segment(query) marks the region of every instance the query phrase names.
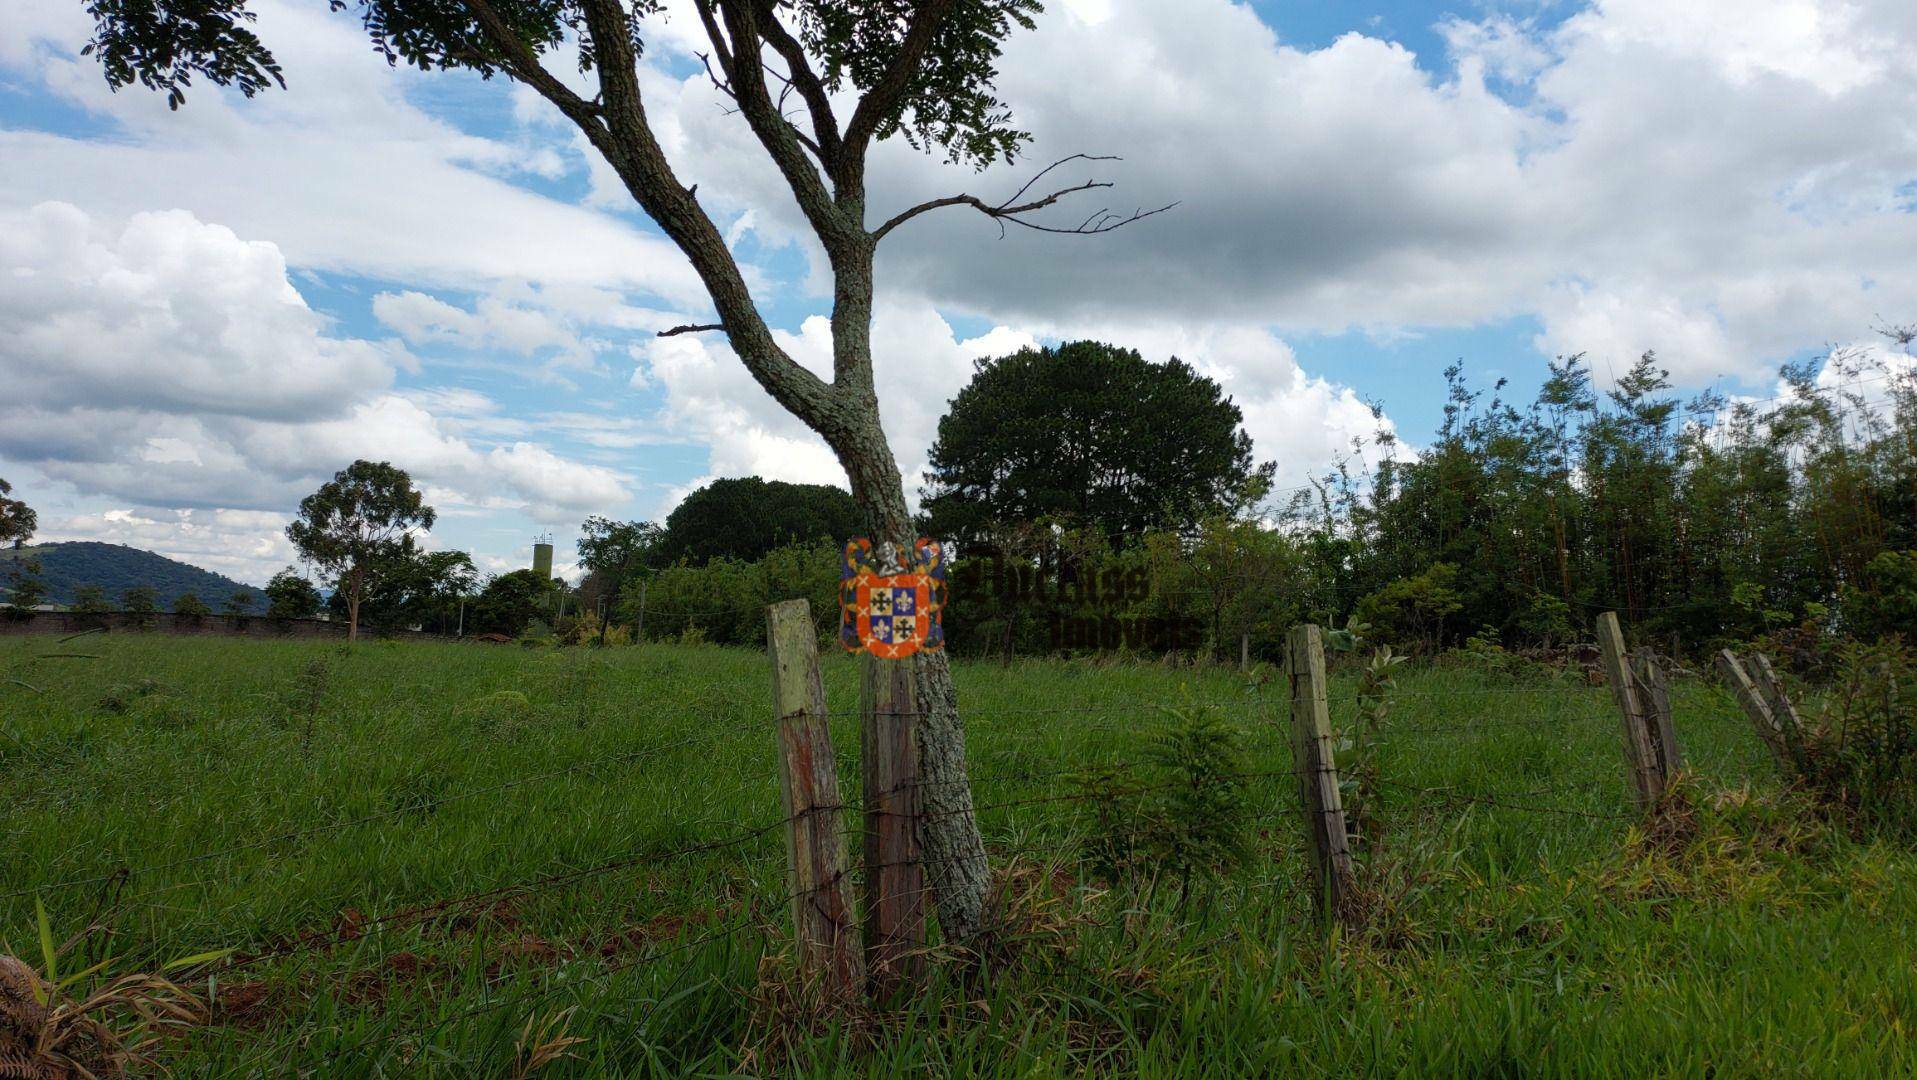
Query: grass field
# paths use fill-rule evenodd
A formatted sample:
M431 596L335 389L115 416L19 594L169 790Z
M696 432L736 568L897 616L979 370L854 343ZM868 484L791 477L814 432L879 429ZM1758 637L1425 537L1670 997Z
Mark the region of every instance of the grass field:
M1087 764L1131 760L1168 703L1210 708L1242 730L1253 770L1288 770L1283 708L1235 671L1055 662L957 665L984 830L998 868L1013 867L1023 947L971 983L941 982L886 1013L818 1025L789 1010L784 858L765 657L753 651L665 646L595 652L423 644L274 643L113 635L70 641L0 639L0 928L11 953L37 958L36 898L61 937L102 920L68 971L114 951L127 971L222 947L237 951L195 983L217 1001L214 1021L165 1053L175 1075L510 1076L527 1066L539 1031L582 1039L540 1076L784 1073L1059 1075L1907 1075L1917 1069L1910 1028L1917 1019L1917 863L1905 849L1848 836L1779 794L1760 749L1723 693L1687 679L1676 685L1676 719L1692 768L1696 834L1660 842L1633 829L1609 692L1576 679L1441 667L1403 672L1378 757L1387 832L1365 868L1379 895L1368 931L1330 936L1313 916L1290 778L1251 780L1258 849L1249 867L1192 894L1094 882L1079 872L1084 819L1066 775ZM826 670L843 778L856 783L856 668L835 655ZM534 881L540 885L421 916L406 909ZM1353 679L1336 678L1334 720L1353 709Z

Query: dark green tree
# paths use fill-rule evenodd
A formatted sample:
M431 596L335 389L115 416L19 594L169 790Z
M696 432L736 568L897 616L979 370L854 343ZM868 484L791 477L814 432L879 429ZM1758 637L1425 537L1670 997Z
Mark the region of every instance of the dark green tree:
M345 593L349 641L356 640L361 602L382 568L392 566L409 549L415 529L429 529L437 518L405 471L386 462L355 461L301 503L297 519L285 530L305 560L340 579L340 587Z
M1028 348L1008 356L977 361L974 375L941 420L924 491L925 530L937 536L961 540L979 538L995 524L1055 519L1100 529L1113 540L1164 527L1189 532L1207 517L1237 512L1265 495L1275 466L1255 464L1240 410L1215 382L1179 360L1151 363L1135 351L1083 340L1056 347Z
M211 611L204 601L196 593L186 592L178 595L174 598L171 609L176 618L187 625L198 626Z
M8 543L17 548L31 538L37 527L37 514L24 501L7 497L12 493L11 485L0 477L0 544Z
M120 598L120 608L138 628L145 629L151 627L159 608L157 590L150 586L134 586L123 591Z
M495 576L490 580L471 607L471 625L475 632L517 636L534 620L549 610L554 592L553 584L528 568Z
M453 627L461 600L474 595L480 576L468 553L457 551L420 552L409 536L390 556L372 567L367 579L371 582L361 605L361 623L385 630L415 626L430 626L444 633ZM326 602L329 611L342 618L346 616L346 579L344 575Z
M268 617L283 620L312 618L321 608L321 597L317 587L293 567L289 566L274 575L263 590L266 601Z
M613 612L629 580L664 562L663 552L664 530L650 521L621 521L594 515L583 523L576 549L583 575L578 592L583 610L604 615L600 622L600 642L604 643Z
M548 101L606 160L638 205L683 252L707 289L717 320L666 332L720 332L760 386L822 438L844 466L866 535L902 546L915 539L901 477L880 422L871 344L875 256L881 240L919 215L954 206L976 211L993 223L1080 234L1108 231L1144 216L1099 214L1054 225L1036 215L1074 193L1108 185L1089 179L1037 186L1051 168L1008 197L949 194L894 211L875 226L868 221L866 166L871 145L890 136L977 166L1010 159L1029 141L993 88L1003 42L1016 29L1032 27L1038 0L693 0L708 43L712 77L780 175L822 248L832 283L833 372L829 382L798 363L773 335L722 232L678 174L648 116L637 60L656 0L335 0L334 8L355 10L379 51L395 63L507 76ZM136 82L165 93L176 108L194 77L255 95L285 78L267 44L251 31L247 0L169 0L164 4L84 0L98 26L87 52L97 56L114 87ZM945 939L963 943L979 929L987 869L965 778L963 739L947 660L936 651L910 660L921 686L920 751L929 813L922 835ZM576 44L586 87L550 72L543 60Z
M250 591L238 590L228 595L222 604L222 610L224 614L237 620L249 614L255 606L255 598Z
M104 589L96 585L82 585L75 588L69 611L80 617L81 624L88 627L104 627L113 610Z
M840 544L863 533L863 518L852 498L844 490L831 486L767 481L755 476L716 480L688 495L668 517L661 542L657 545L654 565L664 565L684 559L698 566L721 556L751 562L786 544L825 539Z

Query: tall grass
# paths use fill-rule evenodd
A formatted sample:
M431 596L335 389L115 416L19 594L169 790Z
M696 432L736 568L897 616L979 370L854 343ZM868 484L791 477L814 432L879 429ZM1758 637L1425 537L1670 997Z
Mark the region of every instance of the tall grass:
M1390 717L1370 739L1380 833L1365 860L1376 894L1371 930L1330 936L1312 913L1291 779L1277 775L1249 783L1252 856L1195 902L1084 876L1084 813L1067 800L1076 770L1136 760L1169 706L1209 710L1236 730L1252 773L1289 769L1281 686L1226 670L1042 661L957 666L984 830L1010 899L1008 946L983 975L938 974L928 991L877 1015L819 1018L791 1005L781 833L778 801L766 661L755 651L660 645L604 651L176 639L114 634L88 642L96 658L30 660L47 642L0 640L0 668L41 692L0 681L0 935L16 954L32 938L36 898L65 933L98 919L97 945L128 966L229 947L239 962L203 984L216 1022L176 1042L167 1059L178 1075L267 1074L497 1076L791 1072L801 1074L1557 1075L1907 1073L1917 1064L1904 1030L1917 1005L1911 946L1917 887L1909 852L1826 828L1775 788L1764 755L1728 697L1681 682L1674 699L1701 821L1681 851L1645 841L1633 828L1609 692L1574 680L1400 667ZM845 788L856 797L856 668L834 655L825 676ZM379 921L409 908L552 877L558 882L421 917ZM1334 678L1334 724L1357 720L1356 675Z

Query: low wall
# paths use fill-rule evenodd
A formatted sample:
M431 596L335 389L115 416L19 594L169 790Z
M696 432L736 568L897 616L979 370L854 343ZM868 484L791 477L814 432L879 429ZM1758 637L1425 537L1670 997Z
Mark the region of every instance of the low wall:
M283 619L254 615L240 616L216 614L195 617L161 613L142 617L119 613L96 615L42 611L20 618L0 611L0 635L47 634L74 634L104 625L109 632L147 632L183 635L343 639L347 631L346 623L314 619ZM430 639L440 636L420 631L404 630L378 636ZM363 627L364 636L374 636L374 631Z

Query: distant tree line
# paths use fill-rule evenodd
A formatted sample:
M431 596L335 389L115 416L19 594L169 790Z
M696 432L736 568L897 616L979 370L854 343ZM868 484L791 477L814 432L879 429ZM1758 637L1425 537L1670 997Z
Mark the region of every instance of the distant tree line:
M1917 390L1909 331L1889 330L1893 353L1848 349L1782 369L1782 395L1740 402L1711 391L1681 399L1651 353L1600 392L1581 356L1557 360L1534 401L1510 402L1503 383L1478 391L1457 364L1445 371L1445 417L1431 444L1409 455L1385 431L1354 447L1350 461L1295 491L1271 492L1271 466L1253 463L1238 409L1213 381L1176 362L1155 364L1113 347L1078 343L983 362L940 426L923 496L923 531L955 543L947 637L958 652L1005 654L1116 648L1232 655L1243 644L1270 655L1285 625L1303 619L1424 652L1473 644L1522 650L1586 640L1597 612L1616 609L1641 639L1682 654L1758 637L1804 646L1841 637L1917 636ZM755 554L746 546L713 554L691 547L661 569L659 546L646 566L647 636L679 635L751 645L764 633L755 605L797 595L834 608L837 545L851 529ZM636 617L640 585L625 581L616 617Z

